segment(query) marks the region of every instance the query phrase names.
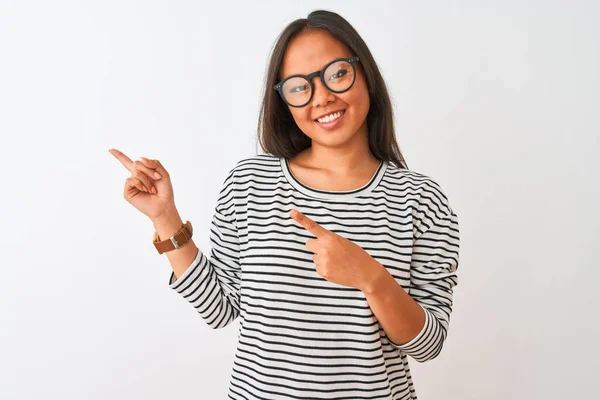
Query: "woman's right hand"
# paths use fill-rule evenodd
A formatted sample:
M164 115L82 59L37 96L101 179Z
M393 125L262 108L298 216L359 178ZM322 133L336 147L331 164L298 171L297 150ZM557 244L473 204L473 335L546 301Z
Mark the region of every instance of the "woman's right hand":
M109 152L122 163L125 168L132 174L125 182L124 194L124 198L137 209L147 216L152 220L156 220L174 210L175 210L174 195L172 185L169 174L158 160L152 160L142 157L142 161L134 161L118 150L110 148ZM155 175L156 172L161 176Z

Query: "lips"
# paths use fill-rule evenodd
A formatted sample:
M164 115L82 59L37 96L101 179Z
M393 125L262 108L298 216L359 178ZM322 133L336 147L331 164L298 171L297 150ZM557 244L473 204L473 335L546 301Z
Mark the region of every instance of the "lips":
M314 121L320 123L329 123L334 121L339 118L344 114L346 110L343 109L325 114L315 119Z
M342 124L346 114L345 109L337 112L327 114L317 119L315 122L319 127L328 131L336 130L340 124Z

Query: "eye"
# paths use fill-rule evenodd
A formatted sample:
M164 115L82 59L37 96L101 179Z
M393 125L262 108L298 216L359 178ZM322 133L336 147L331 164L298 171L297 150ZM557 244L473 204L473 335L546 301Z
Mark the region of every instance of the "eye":
M292 87L289 90L290 93L296 93L304 91L309 90L309 86L306 84L298 86Z
M333 80L338 79L348 74L348 69L339 69L338 71L332 74L329 78L329 80Z

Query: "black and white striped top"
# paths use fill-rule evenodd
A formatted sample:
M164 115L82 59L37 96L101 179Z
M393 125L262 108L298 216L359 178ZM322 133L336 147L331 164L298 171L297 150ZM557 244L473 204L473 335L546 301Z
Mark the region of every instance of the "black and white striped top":
M447 333L452 304L453 287L457 284L459 241L458 221L439 185L427 176L382 162L370 181L363 187L350 191L324 191L305 186L292 175L287 159L261 154L238 161L224 180L212 222L210 258L200 251L191 265L176 282L172 273L169 285L195 308L208 325L216 329L226 326L239 316L240 328L229 390L230 399L416 399L407 355L422 363L439 355ZM288 215L292 208L297 209L324 227L358 244L386 268L397 281L425 309L426 323L421 332L407 344L390 342L360 290L330 282L319 276L305 242L313 236Z

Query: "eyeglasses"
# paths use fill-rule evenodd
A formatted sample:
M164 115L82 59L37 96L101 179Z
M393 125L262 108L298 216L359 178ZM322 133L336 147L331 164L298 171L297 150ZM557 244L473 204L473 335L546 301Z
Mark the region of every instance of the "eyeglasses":
M303 75L297 74L286 78L274 86L274 89L278 91L282 99L291 107L302 107L307 105L312 99L314 92L313 78L320 76L321 81L332 93L342 93L350 89L354 84L356 77L356 70L355 63L359 61L359 57L353 57L351 58L339 58L332 61L325 66L322 70L314 72L308 75Z

